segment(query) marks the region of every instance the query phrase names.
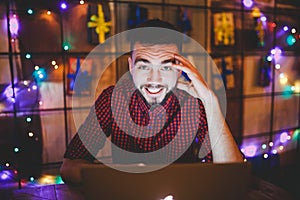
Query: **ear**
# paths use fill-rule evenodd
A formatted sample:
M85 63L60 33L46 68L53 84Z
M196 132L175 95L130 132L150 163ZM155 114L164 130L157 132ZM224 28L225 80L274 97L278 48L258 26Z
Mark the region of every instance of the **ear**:
M130 55L128 58L128 64L130 73L132 69L133 69L132 60L131 56Z

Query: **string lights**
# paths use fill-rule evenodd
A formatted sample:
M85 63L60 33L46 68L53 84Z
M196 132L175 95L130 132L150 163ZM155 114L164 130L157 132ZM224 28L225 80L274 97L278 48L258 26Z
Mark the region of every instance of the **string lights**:
M240 147L242 152L245 154L246 158L262 155L264 159L268 159L270 154L277 154L285 150L285 146L290 142L298 140L300 132L300 128L295 130L282 132L277 140L261 143L255 143L244 144ZM5 97L11 102L14 103L18 100L20 91L25 89L28 93L38 90L38 83L47 79L49 70L55 70L59 69L59 66L55 59L46 64L52 66L45 69L43 65L33 64L33 71L32 76L33 80L24 80L22 86L16 85L16 87L8 86L4 92ZM291 92L300 93L300 81L296 81L295 83L289 83L289 79L285 73L281 72L282 67L278 61L281 57L283 52L280 47L274 47L266 57L267 61L270 62L274 61L275 70L277 70L280 84L289 86ZM282 27L282 29L286 35L286 42L288 46L294 46L300 37L295 27L286 25ZM13 43L17 40L20 27L17 14L13 14L10 18L9 23L9 29L12 36L11 41ZM7 180L12 177L16 177L17 171L15 170L0 170L0 180ZM52 177L54 176L43 176L40 183L62 183L60 176ZM268 20L267 17L254 7L254 13L256 18L265 24ZM252 9L255 4L252 0L243 0L243 3L246 8ZM62 45L63 51L68 51L72 48L70 42L66 41ZM29 15L35 15L37 11L29 7L25 12ZM29 52L27 52L24 57L33 63L33 55ZM60 5L61 10L68 10L69 5L63 1ZM13 168L12 164L7 161L1 161L1 166L3 162L5 168ZM15 146L12 151L17 154L22 150L19 146ZM35 133L32 131L28 131L28 138L34 138ZM33 118L29 115L26 119L26 123L32 123ZM34 182L35 180L34 176L30 176L28 181ZM77 2L81 5L85 4L85 0L81 0ZM44 101L37 99L38 105L42 105ZM52 10L46 10L47 15L52 15ZM271 26L274 28L278 25L274 22L271 22Z
M18 109L21 104L32 105L32 109L36 107L36 105L40 106L43 105L43 101L40 99L39 92L39 86L41 82L47 80L48 74L55 70L59 69L59 65L54 58L47 64L35 64L33 59L34 55L24 49L26 53L22 55L26 59L30 61L33 65L32 77L27 78L19 82L8 85L5 89L0 100L2 102L9 102L18 105ZM18 172L16 169L16 164L11 157L10 160L0 160L0 181L19 181ZM14 45L19 44L15 42L19 40L18 35L21 30L20 29L19 19L17 13L13 12L10 16L9 23L9 30L11 34L11 41ZM28 126L27 137L34 142L39 142L39 138L35 135L38 135L33 131L31 127L35 122L31 111L27 109L27 111L22 113L27 115L24 119ZM23 140L21 143L16 145L12 147L11 152L16 156L21 156L24 149L22 145ZM26 14L31 15L37 14L37 11L31 8L27 8L29 9L25 10ZM63 45L63 50L69 50L71 44L67 43ZM30 176L26 179L33 183L35 182L35 176ZM51 10L47 10L46 14L50 16L52 14ZM57 177L56 179L61 181L55 183L62 183L61 178ZM67 9L67 5L61 5L63 9ZM24 103L24 101L28 101L29 98L33 102L28 102ZM21 185L25 184L21 179ZM34 144L29 142L30 144Z
M300 129L296 129L289 131L285 131L279 134L279 138L273 141L265 142L263 143L252 140L246 141L242 144L240 148L244 155L248 158L259 156L261 156L265 159L269 159L269 154L277 154L282 152L288 144L296 140L298 140ZM276 73L278 76L278 80L280 84L284 89L283 93L285 97L294 93L298 94L300 91L300 81L296 81L292 84L286 73L282 72L282 67L279 61L281 59L283 52L281 47L277 46L272 48L269 53L266 57L266 62L273 62ZM299 40L300 34L297 36L297 29L292 26L284 25L281 30L278 35L285 36L285 41L288 46L293 46ZM255 20L263 22L263 25L266 29L267 22L267 18L259 9L252 0L243 0L243 5L248 9L252 9L252 15ZM276 22L269 22L271 28L273 29L277 26ZM264 42L260 38L261 46L264 46Z
M297 141L299 137L300 132L300 128L292 130L282 132L274 136L274 141L264 142L263 143L252 140L251 139L248 143L245 139L243 142L245 142L240 146L241 153L242 151L246 158L250 158L260 156L262 155L264 159L268 159L269 158L268 154L278 154L284 151L286 148L288 146L293 142Z

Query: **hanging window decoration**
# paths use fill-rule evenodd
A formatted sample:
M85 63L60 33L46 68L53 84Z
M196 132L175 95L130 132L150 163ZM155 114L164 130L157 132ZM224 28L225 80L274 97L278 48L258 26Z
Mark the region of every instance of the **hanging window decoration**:
M228 56L229 57L224 57L216 59L214 59L214 61L216 64L218 69L221 73L221 76L220 76L218 71L213 71L213 85L216 90L217 90L223 87L223 83L226 90L227 89L231 89L235 87L234 68L233 64L232 57Z
M128 21L128 27L129 29L133 28L137 25L147 20L148 18L148 9L146 8L141 7L138 5L134 4L130 4L129 6Z
M266 59L268 58L262 57L260 61L259 73L259 77L258 84L259 86L266 87L270 85L271 81L271 61L269 61Z
M263 16L259 9L260 8L254 7L251 13L254 19L255 28L256 34L258 41L258 46L261 47L265 46L265 33L264 26L266 26L266 17Z
M191 10L187 8L182 7L178 7L178 16L177 25L181 32L189 36L190 36L192 28L191 22L192 14Z
M88 28L88 41L92 44L102 44L105 40L105 38L109 35L112 24L110 20L110 10L108 5L106 4L100 5L102 4L97 4L99 5L89 5L88 10L88 20L89 20L87 24Z
M222 45L226 46L235 44L234 24L234 18L233 13L228 13L222 12L224 13L217 13L213 15L214 20L214 44L217 46Z
M88 95L90 94L90 90L92 77L92 61L87 59L82 59L78 57L76 58L71 57L70 59L69 57L69 65L67 77L68 79L67 84L68 82L67 89L67 93L70 95L79 95L77 96L84 95Z

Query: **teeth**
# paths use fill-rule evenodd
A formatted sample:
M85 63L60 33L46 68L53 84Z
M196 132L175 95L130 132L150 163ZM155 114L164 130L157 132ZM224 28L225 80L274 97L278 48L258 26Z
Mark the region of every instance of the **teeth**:
M152 93L156 93L160 91L162 89L160 88L147 88L149 92L150 91Z

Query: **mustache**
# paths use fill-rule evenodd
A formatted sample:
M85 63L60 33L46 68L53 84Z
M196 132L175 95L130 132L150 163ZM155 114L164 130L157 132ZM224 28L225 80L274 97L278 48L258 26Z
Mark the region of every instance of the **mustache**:
M162 88L167 88L167 86L162 84L144 84L140 86L141 89L145 87L146 88L157 88L155 89Z

